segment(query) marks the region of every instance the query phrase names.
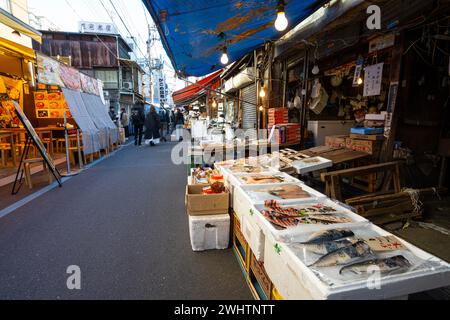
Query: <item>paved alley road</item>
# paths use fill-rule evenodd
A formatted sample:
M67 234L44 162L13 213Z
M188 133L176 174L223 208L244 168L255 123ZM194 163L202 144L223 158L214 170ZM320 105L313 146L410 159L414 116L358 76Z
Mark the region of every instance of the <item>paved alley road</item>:
M184 197L186 181L186 167L174 166L170 159L170 144L154 148L130 146L120 150L117 154L67 182L62 189L55 189L0 220L0 299L252 299L231 249L202 253L193 253L190 246L188 222L184 207ZM82 289L78 291L68 291L66 284L67 277L66 270L69 265L79 265L82 273Z

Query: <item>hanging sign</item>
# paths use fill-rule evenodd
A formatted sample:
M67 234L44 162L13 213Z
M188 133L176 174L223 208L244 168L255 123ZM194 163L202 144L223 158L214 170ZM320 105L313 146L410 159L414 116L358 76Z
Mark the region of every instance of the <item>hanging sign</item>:
M60 77L60 63L52 58L44 56L44 55L37 53L37 60L38 74L37 76L39 83L44 84L62 86L65 85Z
M394 111L396 106L397 98L398 96L399 82L392 82L390 85L388 101L387 108L387 112L385 126L384 134L387 139L390 135L393 118Z
M383 71L384 63L379 63L381 64L376 64L365 68L364 94L364 97L376 96L381 94L382 82Z
M356 65L354 77L353 82L353 87L357 87L359 86L358 81L361 76L362 71L364 63L364 58L360 55L358 58Z

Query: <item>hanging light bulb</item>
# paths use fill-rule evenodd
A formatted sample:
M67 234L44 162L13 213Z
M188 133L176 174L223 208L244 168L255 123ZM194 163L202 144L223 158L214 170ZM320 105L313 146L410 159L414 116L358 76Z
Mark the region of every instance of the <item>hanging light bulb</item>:
M362 85L364 81L363 81L362 77L359 77L357 81L358 86L359 85Z
M320 71L319 67L316 62L312 70L312 74L314 75L318 75Z
M215 99L213 99L212 107L215 109L217 108L217 103Z
M281 32L286 30L289 24L289 23L286 17L285 10L285 4L284 0L280 0L278 3L277 16L277 18L275 22L275 29Z
M266 97L266 93L264 87L261 87L259 96L261 97L259 98L265 98Z
M260 106L259 109L260 112L263 112L264 111L264 107L262 106Z
M223 65L227 65L229 62L228 52L227 47L224 47L223 52L221 59L222 60L220 60Z

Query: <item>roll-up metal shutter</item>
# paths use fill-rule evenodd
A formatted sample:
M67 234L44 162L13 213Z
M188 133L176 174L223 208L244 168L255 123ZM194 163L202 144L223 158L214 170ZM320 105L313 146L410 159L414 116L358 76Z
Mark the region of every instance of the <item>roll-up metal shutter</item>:
M242 127L244 130L251 129L257 129L257 91L256 84L253 84L242 89L241 98L242 96L242 113L243 111L242 119L243 123ZM256 133L255 136L256 139Z

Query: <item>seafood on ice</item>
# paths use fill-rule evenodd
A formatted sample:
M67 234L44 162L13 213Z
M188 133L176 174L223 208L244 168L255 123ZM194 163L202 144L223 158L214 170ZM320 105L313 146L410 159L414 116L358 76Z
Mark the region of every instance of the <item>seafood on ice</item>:
M282 228L285 228L295 226L299 224L325 224L323 225L342 223L349 223L353 221L348 218L330 214L308 214L307 211L301 210L291 207L281 207L277 201L271 200L265 201L265 207L268 209L262 211L263 216L273 224Z
M339 240L346 238L354 237L355 235L352 230L342 229L333 229L331 230L321 231L313 234L308 240L307 242L301 244L317 244Z
M303 244L295 245L293 246L301 248L318 255L325 255L346 247L353 245L356 242L349 240L345 239L343 240L337 241L333 241L321 243Z
M370 267L376 267L375 270L383 273L387 273L397 271L403 271L408 269L411 267L411 263L404 257L400 255L389 258L383 259L379 259L371 260L350 265L344 267L340 270L340 274L342 275L349 272L357 274L366 274L374 270Z
M315 268L330 267L336 266L346 265L355 261L372 256L374 255L368 244L363 241L359 241L354 244L350 246L344 247L328 254L322 257L317 261L309 267Z

